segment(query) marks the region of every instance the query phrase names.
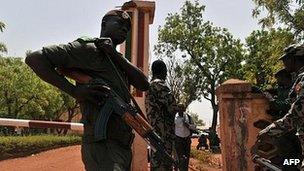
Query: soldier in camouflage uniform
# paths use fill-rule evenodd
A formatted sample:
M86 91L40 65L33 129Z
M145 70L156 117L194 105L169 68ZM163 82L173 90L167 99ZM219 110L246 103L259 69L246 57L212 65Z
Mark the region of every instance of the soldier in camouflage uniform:
M275 76L277 80L277 85L273 90L272 88L273 91L270 96L265 96L268 98L269 102L269 110L266 112L269 114L273 117L274 121L275 120L282 118L288 111L290 109L291 101L288 96L289 96L289 92L291 88L292 84L292 77L290 73L286 71L285 67L284 69L279 70L275 75Z
M293 94L296 94L295 100L292 105L288 113L282 118L276 121L267 127L259 133L259 138L263 139L262 138L267 136L271 136L278 137L289 131L297 130L297 134L302 146L302 154L304 154L304 96L304 46L298 46L294 45L289 47L284 51L287 53L280 58L283 62L285 67L288 72L296 72L298 76L292 88ZM301 171L304 171L304 161L302 161Z
M126 83L130 83L135 87L141 90L146 90L150 87L147 79L141 71L124 58L116 50L116 46L125 41L128 32L131 26L131 20L128 14L121 10L112 10L105 15L102 20L102 24L101 37L111 38L113 45L106 44L102 44L97 48L95 44L84 39L78 39L67 44L49 46L28 55L25 61L41 79L55 86L75 98L80 104L84 126L84 130L81 149L82 158L86 171L124 171L129 170L132 158L131 146L134 136L131 128L122 119L118 114L112 113L107 123L106 139L98 140L94 133L97 117L101 114L102 105L99 101L106 100L106 94L100 90L95 90L84 84L76 83L76 85L71 84L68 80L57 72L57 68L64 68L79 71L95 79L101 79L105 81L113 91L114 91L127 103L131 102L128 94L128 90L124 88L123 84L116 74L112 65L108 57L112 60L118 71Z
M153 73L152 79L150 83L150 87L146 94L145 103L148 120L157 133L165 143L166 150L170 155L172 152L174 136L174 121L175 115L177 111L177 105L174 98L173 94L171 94L170 90L166 84L165 80L167 75L167 69L165 64L162 60L158 60L152 63L152 75ZM168 171L172 170L172 164L163 162L157 158L162 156L157 156L152 151L151 162L151 170L156 171Z

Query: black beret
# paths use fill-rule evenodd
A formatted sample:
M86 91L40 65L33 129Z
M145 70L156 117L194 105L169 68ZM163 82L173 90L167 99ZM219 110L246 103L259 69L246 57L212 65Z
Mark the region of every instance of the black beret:
M126 23L129 29L131 28L131 18L127 12L123 10L115 9L116 10L112 10L106 13L103 18L102 21L103 21L107 18L111 16L117 16L121 18L123 22L124 21Z

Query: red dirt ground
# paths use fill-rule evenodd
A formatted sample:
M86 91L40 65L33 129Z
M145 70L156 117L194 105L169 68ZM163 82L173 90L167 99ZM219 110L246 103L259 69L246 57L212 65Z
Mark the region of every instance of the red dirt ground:
M0 162L0 170L3 171L21 171L19 170L26 171L84 171L84 167L81 160L80 145L76 145L78 146L73 146L51 150L39 153L31 156L20 158L5 160ZM197 171L197 169L191 169L196 167L191 165L195 165L196 161L191 158L190 164L190 168L189 170ZM202 170L215 171L221 171L221 169L217 169L207 166ZM192 147L196 147L197 143L197 139L192 139ZM214 157L220 158L220 154Z
M84 171L84 167L81 160L80 146L78 144L77 146L73 146L62 148L52 150L36 154L31 156L20 158L12 159L1 161L0 162L0 170L3 171L59 171Z

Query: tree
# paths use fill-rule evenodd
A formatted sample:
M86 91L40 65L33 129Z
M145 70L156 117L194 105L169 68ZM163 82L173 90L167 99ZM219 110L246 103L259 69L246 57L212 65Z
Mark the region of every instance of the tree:
M253 0L253 1L256 5L255 9L253 11L253 16L258 18L260 16L259 23L261 23L263 27L271 27L277 24L281 25L282 24L286 25L287 27L293 31L294 35L299 37L299 38L303 37L304 25L304 1L300 0L287 0L289 1L280 0L276 1L272 0ZM266 9L266 16L262 17L261 18L261 16L265 14L261 12Z
M198 94L199 88L199 84L192 84L194 83L198 83L201 75L193 73L196 71L192 70L191 70L190 66L185 65L181 60L179 60L174 56L173 56L167 60L166 63L168 69L167 82L168 85L177 102L177 103L181 103L185 105L186 109L192 101L200 99L199 92Z
M0 116L4 117L15 118L31 119L46 120L57 120L64 113L68 112L69 116L68 119L71 120L69 117L73 117L75 114L77 106L75 100L71 97L64 93L60 91L56 88L46 83L37 77L26 65L20 58L8 58L0 57Z
M193 73L187 69L186 68L187 66L180 60L179 60L174 56L166 61L166 65L168 70L167 80L166 80L168 85L178 104L180 103L184 104L186 109L190 104L191 102L200 98L197 93L199 86L198 84L193 84L193 82L199 82L195 80L198 80L200 76L201 75ZM204 126L205 124L199 117L196 113L188 112L197 126ZM193 77L188 77L191 76Z
M17 58L4 58L0 57L0 83L1 97L0 101L1 109L1 116L7 117L18 118L20 113L24 108L27 105L32 101L37 98L32 92L33 88L30 87L31 85L29 81L31 78L21 60Z
M198 114L190 112L189 113L189 114L192 118L194 123L195 123L196 126L205 126L205 124L203 120L201 118L200 120Z
M225 80L232 77L237 78L242 78L241 62L243 59L243 55L244 51L243 46L238 39L234 39L227 29L213 26L211 22L203 20L203 13L205 9L205 5L200 5L197 0L193 4L189 1L186 1L181 9L180 13L170 14L166 17L165 25L159 28L158 39L158 43L155 47L155 52L157 56L171 58L176 54L184 54L185 66L182 70L185 75L186 80L189 79L192 81L188 83L189 90L194 91L198 98L202 97L210 101L213 109L213 114L212 129L216 130L218 107L215 94L216 87ZM197 85L198 89L192 89L191 85Z
M278 59L283 53L283 49L294 42L294 38L292 33L288 30L278 28L280 29L271 29L268 31L264 30L260 30L254 31L246 38L246 45L248 53L247 54L244 67L245 76L246 80L248 80L252 83L260 87L265 88L273 85L276 81L274 75L282 66Z
M0 52L7 52L7 49L4 43L0 42ZM4 23L0 21L0 32L3 32L6 26L5 23Z

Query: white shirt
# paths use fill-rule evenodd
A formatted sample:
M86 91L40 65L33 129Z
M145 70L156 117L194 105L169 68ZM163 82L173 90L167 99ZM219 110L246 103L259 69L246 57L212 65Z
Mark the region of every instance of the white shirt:
M177 135L179 137L184 137L182 138L190 136L190 134L191 134L189 129L185 126L185 122L188 120L186 115L184 114L186 117L181 117L177 114L176 113L175 122L175 135ZM186 121L183 121L185 120L186 120ZM189 120L188 122L189 123Z

